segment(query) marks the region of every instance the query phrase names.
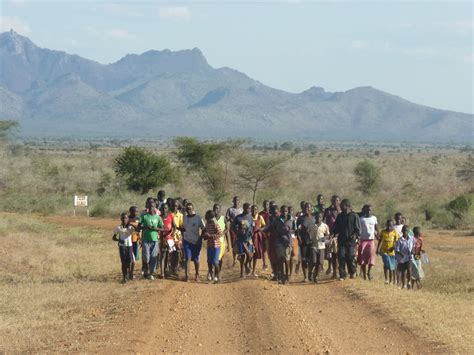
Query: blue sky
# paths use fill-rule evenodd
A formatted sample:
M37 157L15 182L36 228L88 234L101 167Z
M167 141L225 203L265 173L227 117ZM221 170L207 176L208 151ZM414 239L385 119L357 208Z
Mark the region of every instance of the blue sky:
M115 62L127 53L140 53L150 49L173 49L200 48L213 67L232 67L267 85L292 92L300 92L312 86L320 86L329 91L343 91L359 86L369 85L416 102L433 107L473 113L473 6L471 1L300 1L296 0L228 1L70 1L0 0L1 32L12 28L29 37L39 46L61 50L105 63Z

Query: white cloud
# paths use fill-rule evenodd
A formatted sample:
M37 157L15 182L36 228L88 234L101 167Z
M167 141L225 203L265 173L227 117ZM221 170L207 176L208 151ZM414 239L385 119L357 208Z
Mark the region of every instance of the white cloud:
M20 8L25 6L26 4L26 0L8 0L7 2L16 7Z
M112 29L99 29L95 27L91 26L86 26L84 30L86 34L92 37L99 37L104 39L121 40L132 40L137 37L133 34L132 34L125 30L116 28Z
M19 18L14 16L15 17L5 16L0 16L0 32L10 31L10 29L12 29L17 32L23 35L29 35L31 32L29 25L24 22Z
M161 7L158 9L159 17L163 19L169 19L181 21L189 21L191 18L191 13L188 7L182 6L179 6L175 7Z

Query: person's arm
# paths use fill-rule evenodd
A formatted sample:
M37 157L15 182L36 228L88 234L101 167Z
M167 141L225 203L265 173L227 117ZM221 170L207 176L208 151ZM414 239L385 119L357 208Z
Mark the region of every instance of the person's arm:
M378 241L376 250L376 254L379 255L380 253L380 249L382 240L381 235L378 239Z
M378 225L376 222L374 229L375 227L375 239L379 240L379 232Z
M113 234L112 239L114 241L119 241L118 235L119 233L118 227L117 227L113 230Z

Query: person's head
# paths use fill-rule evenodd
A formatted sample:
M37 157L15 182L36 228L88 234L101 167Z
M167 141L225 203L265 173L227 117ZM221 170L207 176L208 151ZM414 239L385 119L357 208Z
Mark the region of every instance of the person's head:
M120 217L122 224L123 225L127 225L129 221L129 218L127 213L126 212L122 212L124 213L121 213Z
M288 215L289 215L293 216L294 214L294 210L293 206L288 206Z
M413 228L413 233L415 237L419 237L421 234L421 228L417 226Z
M334 207L335 208L340 206L341 202L341 200L339 196L337 195L333 195L331 198L331 203L332 207Z
M254 204L254 205L251 206L251 213L253 217L256 217L258 214L258 206Z
M393 229L393 225L394 223L392 219L387 219L386 224L386 230L388 231L392 231Z
M165 218L168 215L169 211L169 205L167 203L163 203L161 206L161 212Z
M216 217L219 217L221 214L221 205L219 203L215 203L213 206L213 211Z
M169 204L170 211L174 213L174 211L175 213L177 209L176 202L177 202L176 199L171 198L170 200L169 198L168 206Z
M362 215L365 217L370 217L372 213L372 206L369 204L365 204L362 208Z
M409 227L407 225L403 225L402 230L402 235L405 239L408 238Z
M304 212L306 203L306 201L301 201L300 204L301 211Z
M248 203L244 203L242 208L243 212L242 212L244 215L248 215L250 212L250 204Z
M175 208L176 210L181 212L183 209L183 200L179 197L175 199Z
M401 224L406 225L404 224L408 224L408 219L404 216L402 214L401 220Z
M304 205L303 211L306 216L310 216L312 212L312 207L311 203L307 202Z
M171 201L174 199L170 197L169 196L166 200L166 204L167 203L170 208L171 206Z
M233 204L234 209L235 208L238 208L240 204L240 200L239 196L234 196L232 200Z
M186 207L189 201L188 199L184 198L182 201L182 208L186 209Z
M194 215L194 207L192 203L191 202L187 202L185 209L187 214L190 215Z
M150 207L150 203L153 202L154 202L154 198L152 197L148 197L146 200L145 204L145 208L149 209Z
M215 217L216 216L213 210L208 210L207 212L206 210L205 218L207 222L211 222Z
M268 200L264 200L262 204L263 209L266 213L267 212L269 211L269 207L270 205Z
M346 213L350 212L352 207L349 199L343 199L341 202L340 206L343 212Z
M318 205L322 205L324 202L324 195L322 194L318 194L317 197L317 201Z
M402 213L398 212L394 215L395 224L399 225L402 224Z
M273 217L274 216L278 217L279 215L279 210L278 205L274 204L272 205L270 205L270 213Z
M269 209L272 209L272 206L275 206L276 204L277 203L273 200L272 200L270 201L269 202Z
M135 218L137 216L138 212L138 208L135 206L130 206L129 211L129 213L130 217Z
M316 223L318 224L318 225L322 223L323 219L323 217L321 213L319 212L317 212L315 216Z
M165 200L166 196L166 194L164 190L159 190L157 194L157 198L160 202Z
M280 215L283 219L284 218L287 216L288 212L288 207L286 205L282 205L280 208Z
M152 200L151 202L150 200L148 211L149 209L150 214L155 214L156 212L156 204L154 200Z

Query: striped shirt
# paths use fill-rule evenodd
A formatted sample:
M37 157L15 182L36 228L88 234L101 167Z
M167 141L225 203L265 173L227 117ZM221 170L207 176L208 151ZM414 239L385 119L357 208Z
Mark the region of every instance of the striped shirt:
M208 238L207 241L207 247L210 248L218 248L221 246L220 239L223 233L223 231L215 220L214 219L211 223L207 222L205 228L205 232Z

